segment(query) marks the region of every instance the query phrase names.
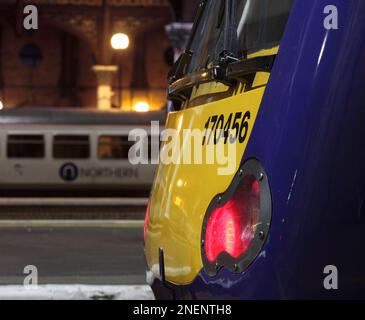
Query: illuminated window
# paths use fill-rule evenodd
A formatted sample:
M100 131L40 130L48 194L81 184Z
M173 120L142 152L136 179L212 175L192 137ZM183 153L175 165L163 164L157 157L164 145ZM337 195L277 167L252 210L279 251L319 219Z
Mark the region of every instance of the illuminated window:
M104 135L99 137L98 151L98 155L99 159L128 159L128 153L130 148L134 143L134 141L128 141L128 136L108 136Z

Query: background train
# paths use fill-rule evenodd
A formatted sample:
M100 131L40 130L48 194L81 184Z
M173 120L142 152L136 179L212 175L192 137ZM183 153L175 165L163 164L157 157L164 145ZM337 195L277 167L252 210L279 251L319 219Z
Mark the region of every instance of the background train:
M151 138L151 120L159 121L160 125L164 125L165 112L133 113L107 112L71 109L31 109L14 109L2 110L0 114L0 189L2 194L19 194L23 193L29 196L37 193L58 194L68 194L85 193L89 195L95 195L119 193L134 195L141 194L148 194L154 176L155 164L132 165L128 159L128 150L135 142L127 140L130 130L140 128L148 131L150 144Z

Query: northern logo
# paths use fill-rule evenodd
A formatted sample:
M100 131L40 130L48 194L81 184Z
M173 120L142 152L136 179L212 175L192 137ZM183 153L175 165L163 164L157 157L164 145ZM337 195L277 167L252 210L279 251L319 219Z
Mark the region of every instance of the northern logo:
M63 165L62 165L59 171L59 174L62 179L67 182L71 182L77 179L78 175L78 169L76 165L72 163L67 163Z

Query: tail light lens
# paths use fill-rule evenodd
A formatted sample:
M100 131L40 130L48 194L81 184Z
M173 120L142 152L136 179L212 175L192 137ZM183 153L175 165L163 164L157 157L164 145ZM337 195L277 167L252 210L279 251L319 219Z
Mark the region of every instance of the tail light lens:
M214 199L209 207L203 224L202 237L202 255L204 266L208 274L214 275L220 266L224 266L236 272L241 272L252 262L259 252L267 236L269 227L271 220L271 196L266 175L263 169L257 160L252 159L246 162L234 179L229 189L223 194Z
M146 233L148 221L148 219L150 208L150 200L149 200L147 205L144 221L144 241L146 241Z
M253 240L259 219L260 205L260 199L259 184L255 177L251 175L244 178L231 199L224 205L215 209L212 213L208 221L205 237L205 243L206 257L210 262L214 262L221 253L225 252L234 258L238 258L247 251Z

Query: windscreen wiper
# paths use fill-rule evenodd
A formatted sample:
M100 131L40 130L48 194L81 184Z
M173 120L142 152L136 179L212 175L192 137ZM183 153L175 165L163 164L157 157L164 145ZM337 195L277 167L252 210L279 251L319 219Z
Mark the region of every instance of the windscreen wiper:
M219 54L220 63L228 63L234 61L231 59L236 56L238 48L237 30L237 26L235 24L235 16L237 13L235 12L236 6L236 0L224 0L225 9L224 16L224 27L223 51Z
M243 60L236 61L232 63L228 64L225 73L225 78L232 80L232 79L240 81L245 82L247 76L251 75L257 72L271 72L276 56L277 55L270 55L266 56L262 56Z
M192 88L200 84L211 82L219 82L229 86L235 86L238 82L249 83L251 80L251 76L257 72L271 72L275 59L276 55L270 55L268 56L263 56L242 60L236 61L226 64L220 64L206 70L189 74L171 83L168 88L168 99L174 101L174 100L183 101L189 98Z

